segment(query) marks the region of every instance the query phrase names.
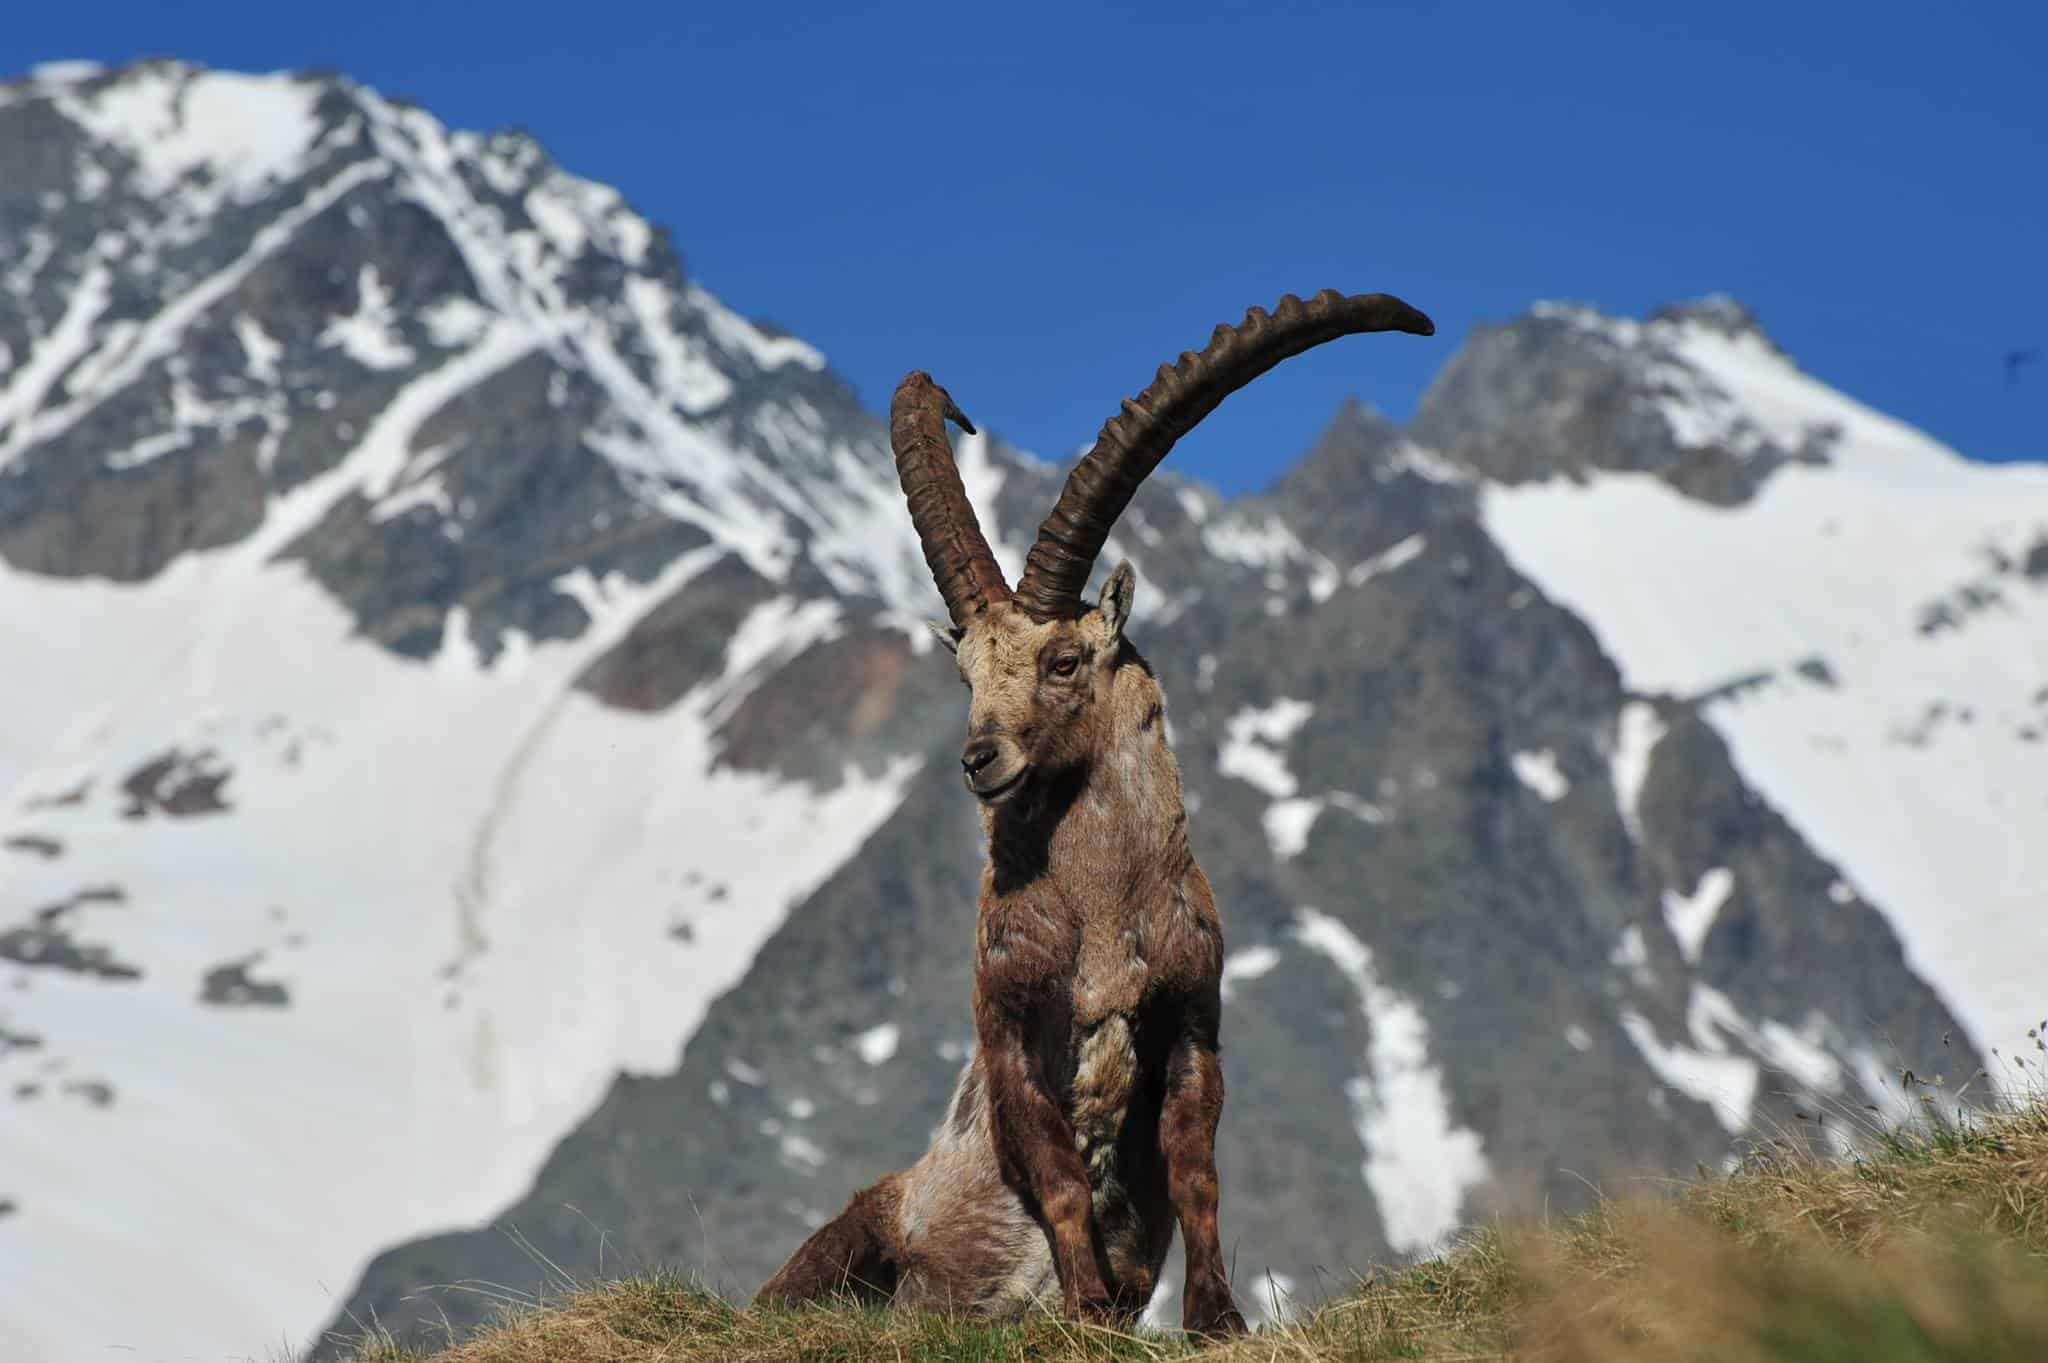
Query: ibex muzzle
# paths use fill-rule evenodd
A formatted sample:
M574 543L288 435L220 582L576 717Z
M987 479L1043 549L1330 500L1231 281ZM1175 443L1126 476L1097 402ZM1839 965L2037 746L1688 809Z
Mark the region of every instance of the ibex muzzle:
M1022 791L1029 767L1020 745L1006 736L986 736L970 739L963 749L961 761L966 787L976 798L989 805L1000 804Z

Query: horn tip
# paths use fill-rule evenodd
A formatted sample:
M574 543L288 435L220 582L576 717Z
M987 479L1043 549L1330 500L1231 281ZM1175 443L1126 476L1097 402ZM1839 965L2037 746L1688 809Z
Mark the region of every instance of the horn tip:
M1425 336L1434 336L1436 329L1433 320L1426 314L1390 293L1376 296L1392 313L1392 328L1410 334Z

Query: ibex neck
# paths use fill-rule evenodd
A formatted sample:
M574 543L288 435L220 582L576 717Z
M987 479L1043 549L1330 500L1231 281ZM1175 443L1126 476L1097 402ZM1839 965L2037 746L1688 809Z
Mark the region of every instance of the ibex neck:
M1135 674L1128 686L1122 684L1103 730L1103 742L1086 764L1055 777L1021 808L995 811L987 826L1000 889L1049 876L1058 883L1135 885L1151 879L1178 880L1189 860L1182 789L1177 764L1166 741L1163 702L1150 676Z

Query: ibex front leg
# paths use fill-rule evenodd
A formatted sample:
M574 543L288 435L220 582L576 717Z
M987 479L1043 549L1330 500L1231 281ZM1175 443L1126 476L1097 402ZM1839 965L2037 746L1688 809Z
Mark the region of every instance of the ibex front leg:
M1091 1188L1070 1121L1045 1082L1042 1070L1029 1053L1020 1019L1005 1010L983 1007L977 1035L989 1086L994 1142L1005 1180L1018 1191L1053 1241L1054 1264L1068 1315L1109 1318L1113 1307L1096 1254L1091 1213Z
M1168 1192L1179 1222L1185 1251L1184 1330L1201 1334L1244 1333L1247 1324L1234 1304L1221 1253L1217 1221L1219 1193L1213 1145L1225 1094L1217 1044L1218 1006L1213 997L1206 1005L1191 1002L1178 1039L1170 1051L1159 1139L1167 1168Z

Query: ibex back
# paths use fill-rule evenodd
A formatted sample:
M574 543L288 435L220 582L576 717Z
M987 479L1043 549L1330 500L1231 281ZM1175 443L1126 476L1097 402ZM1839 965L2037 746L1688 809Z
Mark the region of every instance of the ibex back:
M1190 852L1178 767L1166 741L1162 690L1126 635L1135 589L1129 563L1117 566L1092 607L1080 598L1108 532L1138 486L1181 436L1231 393L1288 356L1344 334L1393 330L1432 335L1430 320L1395 297L1324 292L1218 328L1204 351L1185 354L1109 422L1070 476L1011 592L985 543L956 469L944 422L974 430L947 393L920 370L901 381L891 407L891 439L910 512L952 624L934 626L972 693L961 769L979 807L988 850L979 896L973 1003L977 1043L929 1149L915 1165L860 1192L762 1288L757 1301L797 1301L835 1294L1003 1318L1056 1300L1067 1313L1129 1323L1147 1306L1178 1224L1186 1251L1183 1327L1202 1333L1243 1331L1219 1248L1214 1140L1224 1098L1218 1048L1223 941L1211 887Z

